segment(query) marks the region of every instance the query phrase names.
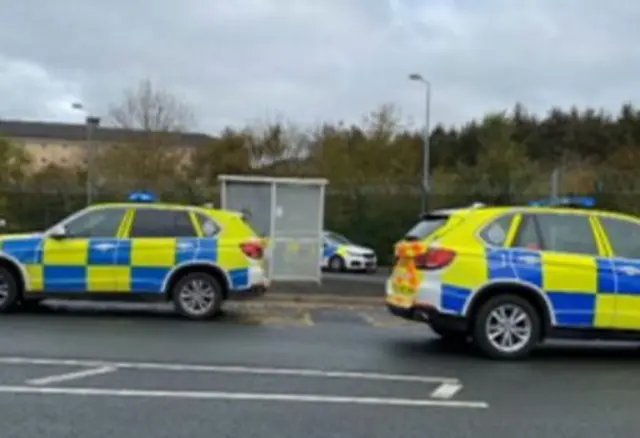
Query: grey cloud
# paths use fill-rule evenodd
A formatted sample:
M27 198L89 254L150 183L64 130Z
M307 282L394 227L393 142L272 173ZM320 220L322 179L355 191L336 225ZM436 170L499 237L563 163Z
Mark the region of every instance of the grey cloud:
M418 85L407 82L407 74L415 70L424 73L434 85L433 119L456 124L488 110L512 107L516 100L539 112L553 105L587 104L614 109L637 94L640 53L638 48L640 4L631 0L607 2L592 0L482 0L317 0L180 0L88 2L80 0L0 2L0 89L5 97L0 105L0 116L66 118L78 117L64 109L64 99L80 99L96 111L105 111L109 103L117 100L122 89L147 76L183 97L193 105L203 130L217 130L226 123L239 124L271 114L283 114L301 123L343 119L356 122L367 111L386 101L402 106L405 116L422 117L422 99ZM43 74L16 80L17 71L29 65ZM2 72L11 66L11 75Z

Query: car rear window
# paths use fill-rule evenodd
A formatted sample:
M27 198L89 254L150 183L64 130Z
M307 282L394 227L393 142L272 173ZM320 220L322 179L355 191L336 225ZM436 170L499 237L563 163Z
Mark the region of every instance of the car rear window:
M410 230L405 235L404 239L408 241L414 241L423 240L432 235L447 224L451 216L447 215L432 215L428 216L425 216Z

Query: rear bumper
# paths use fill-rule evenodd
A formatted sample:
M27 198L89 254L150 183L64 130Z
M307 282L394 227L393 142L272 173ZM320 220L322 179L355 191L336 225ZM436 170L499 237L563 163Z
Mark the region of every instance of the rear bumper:
M250 287L242 290L235 290L229 293L228 299L232 301L240 301L259 298L265 295L268 289L267 285L254 285Z
M441 313L435 308L426 306L418 305L406 308L387 303L388 311L395 316L408 320L436 325L444 329L455 331L466 331L468 327L468 322L464 317L449 315Z
M264 270L261 266L253 266L249 269L248 276L248 285L244 288L231 290L228 295L228 299L233 301L252 299L258 298L265 295L270 285L270 282Z

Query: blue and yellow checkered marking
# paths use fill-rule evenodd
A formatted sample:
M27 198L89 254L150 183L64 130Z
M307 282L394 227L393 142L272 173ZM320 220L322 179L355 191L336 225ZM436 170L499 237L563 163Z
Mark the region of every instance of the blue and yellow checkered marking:
M241 290L249 287L249 263L235 244L233 250L225 250L225 246L216 239L185 238L153 239L87 239L43 240L40 236L13 237L0 242L0 249L24 266L30 285L29 292L65 293L72 292L101 292L162 293L166 280L175 267L199 262L214 263L228 271L232 290Z
M630 265L640 269L640 262L621 261L600 257L591 257L575 255L554 255L523 249L502 249L486 248L486 277L484 281L474 280L476 287L469 285L461 286L453 275L443 283L441 291L441 308L448 313L461 314L475 290L480 285L501 280L529 284L544 292L548 298L557 325L561 327L573 327L577 328L602 327L610 325L615 311L615 299L633 295L640 297L640 279L636 276L625 276L615 271L623 265Z

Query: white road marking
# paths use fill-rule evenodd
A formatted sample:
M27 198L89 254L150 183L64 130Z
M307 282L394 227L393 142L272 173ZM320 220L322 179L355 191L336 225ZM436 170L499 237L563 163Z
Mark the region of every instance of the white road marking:
M458 383L444 383L437 388L431 393L431 397L439 399L450 399L464 387Z
M28 358L20 357L0 357L0 364L31 365L69 366L78 367L109 367L121 369L166 371L199 372L226 373L264 375L280 375L302 377L338 378L408 382L431 384L436 383L457 383L460 381L454 378L427 376L386 374L361 372L327 371L312 369L263 368L257 367L204 365L136 362L118 362L87 360L65 359Z
M32 385L48 385L48 384L81 379L87 377L104 374L115 372L118 368L110 366L104 366L102 367L74 372L52 375L40 378L27 380L25 383Z
M486 409L490 406L486 402L476 401L460 401L413 399L361 397L350 397L296 394L241 393L206 391L185 391L151 390L117 389L43 387L19 386L0 386L0 393L50 395L89 396L127 397L220 400L265 401L348 404L409 407L436 407Z

